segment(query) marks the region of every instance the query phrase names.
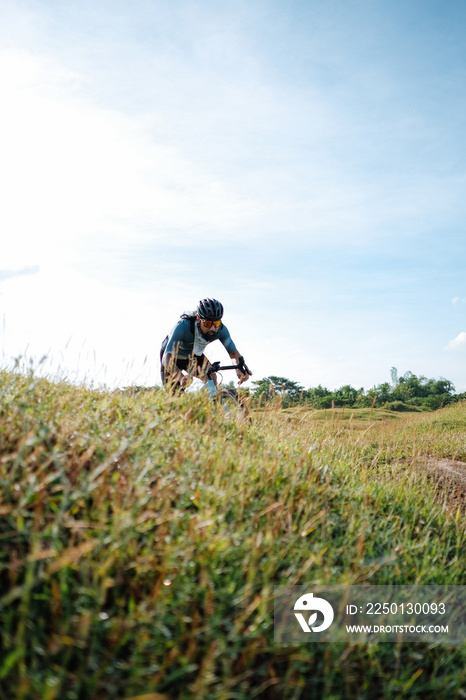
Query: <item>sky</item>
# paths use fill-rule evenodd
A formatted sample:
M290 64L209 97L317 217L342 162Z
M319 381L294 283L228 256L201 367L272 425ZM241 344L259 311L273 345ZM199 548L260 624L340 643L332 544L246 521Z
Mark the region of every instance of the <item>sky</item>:
M368 389L390 379L390 369L453 381L457 392L466 391L466 89L466 4L460 0L234 0L178 0L175 4L156 0L0 0L0 232L0 349L3 367L28 366L50 376L110 386L159 384L159 346L182 312L194 309L199 299L210 296L224 303L226 325L257 380L272 375L287 377L306 387L351 385ZM211 361L229 359L218 340L206 352Z

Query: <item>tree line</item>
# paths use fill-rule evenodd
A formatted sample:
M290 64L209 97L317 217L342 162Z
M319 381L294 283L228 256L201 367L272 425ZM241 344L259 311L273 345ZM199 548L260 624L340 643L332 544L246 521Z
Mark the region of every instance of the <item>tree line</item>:
M397 370L394 366L391 370L391 382L384 382L366 391L363 387L358 389L348 384L334 390L330 390L320 385L306 389L297 382L283 377L271 376L253 382L252 405L264 405L273 400L280 399L283 407L301 406L306 405L314 409L323 409L343 406L352 408L383 407L392 410L436 410L458 400L466 399L466 393L455 395L455 388L452 382L444 378L430 379L424 376L418 376L409 371L399 377Z

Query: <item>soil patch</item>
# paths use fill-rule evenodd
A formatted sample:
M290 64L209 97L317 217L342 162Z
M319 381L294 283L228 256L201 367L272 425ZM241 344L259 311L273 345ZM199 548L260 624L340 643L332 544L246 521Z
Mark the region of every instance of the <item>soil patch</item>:
M439 491L439 497L447 496L445 506L449 509L457 510L458 506L461 510L466 509L466 462L461 461L448 458L442 458L431 456L426 459L425 464L427 468L429 478Z

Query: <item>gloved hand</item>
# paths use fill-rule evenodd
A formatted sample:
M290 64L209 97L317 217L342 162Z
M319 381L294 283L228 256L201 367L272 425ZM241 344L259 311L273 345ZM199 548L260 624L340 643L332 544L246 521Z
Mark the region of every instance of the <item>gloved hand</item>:
M235 371L239 380L239 385L240 385L245 382L249 379L249 375L246 373L241 372L239 369Z

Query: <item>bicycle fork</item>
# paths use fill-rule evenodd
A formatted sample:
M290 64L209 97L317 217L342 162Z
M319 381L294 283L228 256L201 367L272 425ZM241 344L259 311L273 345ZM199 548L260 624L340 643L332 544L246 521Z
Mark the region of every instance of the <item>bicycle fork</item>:
M208 392L209 396L213 399L214 399L218 398L218 394L216 385L212 379L210 379L206 382L205 386ZM230 412L226 404L225 400L222 399L222 403L224 408L228 415L230 415Z

